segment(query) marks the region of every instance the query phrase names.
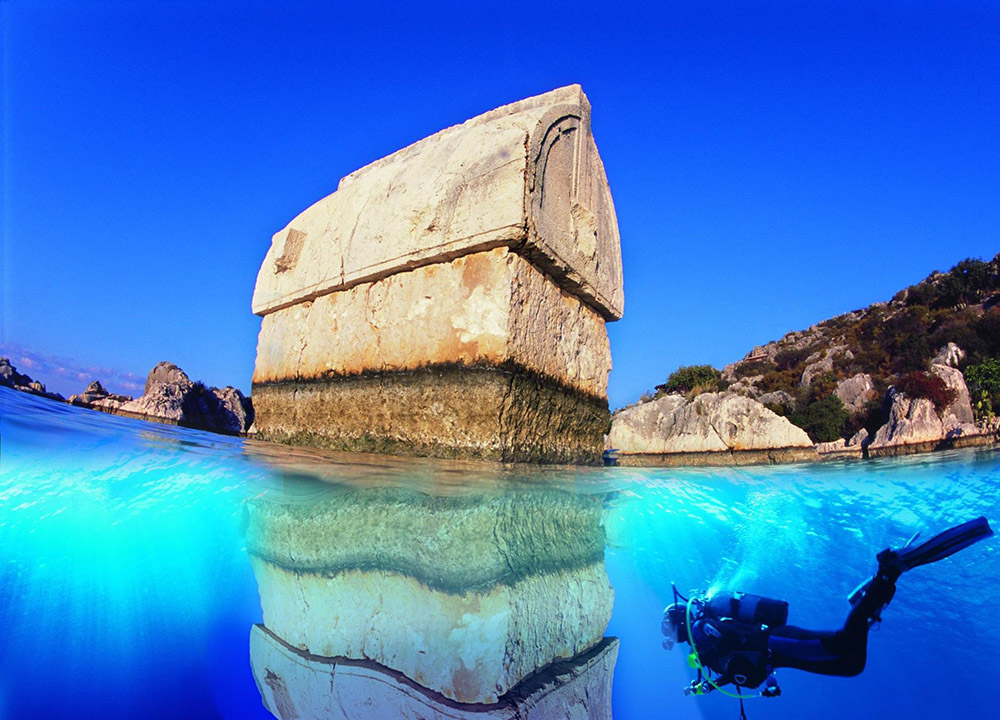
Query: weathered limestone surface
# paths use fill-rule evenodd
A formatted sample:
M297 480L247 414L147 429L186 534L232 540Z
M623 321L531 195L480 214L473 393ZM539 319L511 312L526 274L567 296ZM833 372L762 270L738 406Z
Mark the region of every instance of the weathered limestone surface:
M962 373L956 366L964 356L964 352L954 343L947 343L932 361L931 372L941 378L955 394L954 400L939 412L930 400L922 398L913 399L891 387L887 393L885 402L888 407L888 418L868 447L869 454L873 456L895 455L926 451L944 447L959 447L971 445L992 444L995 440L994 434L987 429L978 427L974 422L969 392Z
M834 393L843 403L846 411L853 415L863 412L871 400L875 395L874 386L871 376L864 372L838 382Z
M623 301L618 229L607 181L590 129L590 105L578 86L572 86L497 109L411 145L344 178L335 193L311 206L276 235L258 276L252 309L263 317L254 378L255 430L260 438L347 450L471 457L508 461L599 462L601 442L609 421L606 394L611 359L604 322L621 317Z
M365 283L269 314L263 318L254 377L254 384L291 380L310 380L357 375L369 371L401 371L442 364L478 365L512 363L561 382L594 397L605 397L611 361L605 323L598 313L559 288L529 262L503 247Z
M87 407L102 409L110 412L131 401L133 397L109 393L99 381L92 381L82 393L71 395L67 402L72 404Z
M265 706L274 716L283 720L372 720L376 719L421 720L551 720L555 718L572 718L576 720L610 720L613 672L618 650L618 640L605 639L591 651L568 662L556 664L524 681L493 704L460 704L420 685L400 674L376 663L317 657L292 648L262 626L254 625L250 639L250 658L254 676Z
M890 390L890 407L888 420L877 432L875 437L869 446L869 453L874 455L887 454L895 454L901 446L931 444L935 445L941 441L945 434L945 428L935 409L932 401L924 398L912 399L903 394Z
M954 391L955 399L941 410L941 418L946 430L951 430L961 425L974 423L974 417L971 405L970 395L962 372L956 368L936 363L931 365L931 372L941 378L950 389Z
M602 561L580 569L532 575L513 584L459 594L433 590L410 576L382 571L346 571L330 574L291 572L252 557L266 627L293 646L317 656L374 660L458 702L492 703L528 675L557 660L572 658L599 643L610 617L613 596Z
M106 403L93 403L91 407L118 414L148 419L153 419L226 434L241 434L248 429L254 418L253 404L238 389L228 386L224 388L207 388L201 383L192 382L183 370L170 362L160 362L148 373L143 396L113 405Z
M623 410L614 417L607 445L621 450L619 464L635 464L644 456L658 464L667 462L670 455L682 457L685 463L699 464L698 455L705 454L705 462L712 464L710 456L717 455L727 464L733 462L733 453L745 453L747 461L762 462L815 459L815 450L807 434L784 418L775 414L758 402L735 394L703 393L689 402L682 396L670 395Z
M818 443L816 449L821 459L825 460L855 458L862 458L868 443L868 429L862 428L849 439L842 438L832 442Z
M590 105L578 84L502 107L437 133L343 177L336 192L307 209L274 237L254 291L253 312L263 314L359 283L385 277L397 272L504 245L536 257L539 264L563 279L610 320L621 316L623 301L617 224L604 170L590 131Z

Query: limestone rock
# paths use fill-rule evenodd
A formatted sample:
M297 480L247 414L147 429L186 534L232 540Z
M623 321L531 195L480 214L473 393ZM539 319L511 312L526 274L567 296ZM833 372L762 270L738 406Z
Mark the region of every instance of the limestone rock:
M795 400L788 392L779 390L759 395L756 399L759 403L766 405L778 405L788 410L794 408L795 404Z
M753 400L732 394L706 393L695 397L690 403L680 396L668 396L621 411L615 416L609 436L610 445L622 450L622 455L635 454L705 453L792 448L812 448L813 444L805 432Z
M733 394L741 395L746 397L758 399L758 391L755 384L764 376L756 375L743 378L729 385L727 391Z
M618 645L615 639L605 639L594 650L567 662L554 664L528 679L490 705L456 703L377 663L321 658L296 650L262 626L254 625L250 639L250 659L253 673L265 707L277 718L309 720L364 720L396 718L403 720L550 720L554 718L575 718L591 720L611 720L611 690Z
M500 246L518 248L609 319L621 317L623 299L617 222L603 166L590 131L590 104L579 86L573 85L497 109L440 132L351 173L341 180L336 192L310 207L274 236L254 290L253 311L261 315L338 290L417 267Z
M144 389L144 395L150 393L154 386L161 384L169 384L181 386L193 385L186 373L173 363L162 361L153 367L147 376Z
M186 399L193 387L192 383L182 384L155 383L141 396L121 406L121 410L130 413L168 420L178 423L184 418L184 404Z
M610 617L613 595L604 566L603 497L553 490L526 492L506 488L488 491L473 488L460 495L432 495L408 489L386 487L344 491L305 503L277 494L248 502L246 543L258 585L265 627L285 643L308 655L378 663L451 700L466 703L493 703L520 683L555 662L576 658L599 644Z
M4 386L21 391L60 401L65 401L64 397L57 393L48 392L44 384L34 380L29 376L19 373L7 357L0 357L0 386Z
M841 438L834 441L817 443L816 448L818 453L822 455L827 454L840 453L848 449L847 440L843 438Z
M117 407L122 413L167 421L191 427L229 434L242 434L252 423L254 416L252 403L237 389L228 386L222 389L207 388L201 383L192 382L180 368L171 363L160 362L150 371L145 384L146 391L142 396Z
M214 396L216 403L208 403L211 415L215 420L217 426L229 432L246 432L252 424L254 419L254 411L251 399L244 396L240 390L231 386L227 386L223 388L210 388L210 394Z
M833 372L833 362L835 349L831 348L816 352L808 358L800 380L800 388L809 388L812 382L815 377Z
M99 381L92 381L82 393L70 396L69 400L71 404L87 407L111 410L118 408L131 401L133 397L109 393Z
M890 405L887 422L877 432L875 437L868 447L870 453L879 454L890 454L902 446L913 445L935 445L945 437L946 430L931 401L923 398L912 399L890 387L887 398Z
M955 392L955 399L941 411L941 418L946 430L950 430L964 424L974 424L974 419L969 392L962 373L957 368L944 364L934 363L931 367L931 372L943 380L947 386Z
M4 357L0 357L0 384L16 389L21 386L26 387L32 381L30 377L20 374L14 366L10 362L9 358Z
M941 365L953 368L957 368L961 361L965 358L966 354L955 342L949 342L939 350L938 354L931 360L931 365Z
M602 562L585 568L529 576L510 585L500 584L489 589L458 594L433 590L414 578L381 570L340 572L333 574L292 572L251 557L258 584L265 626L292 646L313 655L376 661L457 702L493 703L531 673L556 661L572 658L599 643L611 615L613 596Z
M951 440L962 438L974 438L987 437L991 434L973 423L961 423L949 429L946 434L946 439Z
M822 459L833 459L862 458L867 448L868 431L862 428L849 439L840 439L830 442L816 444L816 450Z
M368 371L397 372L450 363L471 366L512 362L596 397L606 395L611 356L604 321L597 312L566 295L529 262L504 247L396 274L378 282L365 283L263 316L254 377L255 385L291 380L307 381L327 377L353 377Z
M834 393L843 403L846 411L850 414L857 414L865 410L875 393L874 386L871 376L867 374L857 374L838 383Z
M869 434L867 428L860 428L847 442L848 447L867 447L869 440Z
M339 494L335 502L301 504L255 500L247 502L246 549L251 555L293 571L335 573L344 570L377 568L414 577L427 586L447 592L459 592L517 582L527 576L549 570L582 567L603 561L605 543L602 496L583 496L556 490L521 493L500 491L464 496L435 497L396 488L356 490Z
M440 132L346 176L333 194L310 207L275 235L257 279L252 310L263 317L254 376L257 437L348 450L475 457L507 461L598 462L609 417L606 393L610 359L605 323L622 316L623 300L618 229L607 179L590 130L590 105L578 85L509 105Z

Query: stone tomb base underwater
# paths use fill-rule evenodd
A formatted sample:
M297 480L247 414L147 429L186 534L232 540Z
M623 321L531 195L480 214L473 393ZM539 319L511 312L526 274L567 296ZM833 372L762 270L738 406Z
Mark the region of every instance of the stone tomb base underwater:
M265 409L266 423L257 429L262 439L348 451L482 459L506 462L537 461L595 464L594 448L599 446L608 425L606 403L575 392L517 366L493 367L485 365L472 367L442 366L323 380L293 381L255 386L253 396L256 409Z
M287 708L298 702L309 708L324 708L344 702L363 709L365 692L373 703L416 703L404 714L340 714L331 717L539 717L525 713L550 693L567 692L560 702L584 702L593 689L594 707L605 706L614 657L604 636L615 597L604 566L603 495L505 482L472 487L432 486L433 493L398 487L298 486L291 495L270 494L248 501L246 545L258 586L264 625L253 637L254 667L265 703L280 717L327 717ZM596 648L603 652L598 678L576 679L593 664ZM607 707L591 715L575 710L573 717L609 717ZM420 714L427 705L438 709L437 714ZM381 685L394 687L387 700ZM574 700L581 684L584 697Z
M284 720L509 720L551 720L555 718L575 718L581 720L612 720L611 697L613 673L618 651L618 639L606 638L590 651L571 660L552 665L530 677L492 704L463 704L452 701L375 662L318 657L291 647L261 625L254 625L251 632L250 657L253 674L265 706L275 717Z

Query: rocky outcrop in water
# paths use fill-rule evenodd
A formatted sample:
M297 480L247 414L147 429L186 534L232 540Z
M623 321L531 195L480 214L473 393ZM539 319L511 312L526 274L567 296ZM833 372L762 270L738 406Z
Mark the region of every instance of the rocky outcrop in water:
M813 444L805 432L755 400L729 393L703 393L689 400L680 395L669 395L619 411L614 417L607 444L620 450L619 465L656 464L732 464L815 459L816 455Z
M954 397L945 407L937 409L931 399L910 397L891 386L886 395L887 421L877 432L867 449L871 456L897 455L940 448L976 444L993 439L993 434L975 425L968 389L962 373L955 367L965 355L957 345L950 343L935 356L931 366L931 373L941 379Z
M248 503L247 547L259 588L264 623L253 630L250 659L266 706L279 717L338 718L393 717L577 717L610 718L610 681L618 643L603 638L614 600L603 562L602 498L559 491L477 490L442 496L394 488L346 490L306 502L268 497Z
M144 395L119 406L115 409L124 414L171 422L190 427L228 434L242 434L250 427L254 416L252 402L237 389L228 386L222 389L207 387L201 383L191 381L183 370L171 363L161 362L156 365L147 376Z
M862 458L868 445L868 429L862 428L849 439L839 439L835 441L817 443L816 448L821 460L831 459Z
M101 409L111 411L116 410L134 399L130 396L113 394L106 390L99 381L92 381L82 393L71 395L68 402L72 404L95 409Z
M44 384L34 380L29 376L19 373L7 357L0 357L0 386L5 386L20 391L60 401L66 400L63 396L57 393L48 392Z
M254 374L255 430L265 439L353 450L533 461L598 462L608 421L607 382L611 361L605 323L622 316L623 298L618 228L605 172L590 130L590 104L577 85L508 105L440 132L344 177L334 194L311 206L275 235L257 279L252 310L263 317Z

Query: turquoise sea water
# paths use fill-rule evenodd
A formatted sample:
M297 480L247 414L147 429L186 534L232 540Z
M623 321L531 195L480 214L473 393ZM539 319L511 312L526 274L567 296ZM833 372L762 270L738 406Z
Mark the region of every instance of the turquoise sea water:
M489 471L469 465L365 457L363 462L105 415L0 389L0 718L267 718L249 667L248 634L262 616L257 587L244 547L246 500L294 491L300 500L346 487L393 486L431 495L461 493L469 485L510 482L527 494L540 487L603 497L607 571L616 596L608 633L621 639L613 693L614 718L738 718L737 702L724 697L685 698L680 690L693 676L683 653L660 648L659 616L671 597L671 580L682 590L720 588L744 590L790 601L790 623L818 629L837 628L847 613L846 593L874 570L874 553L923 529L925 535L981 514L1000 524L1000 452L962 451L875 462L730 469L524 469ZM909 718L996 717L1000 682L1000 539L992 539L936 564L906 574L879 630L870 637L868 668L857 678L820 677L793 670L779 671L783 697L747 701L747 715L757 718L868 718L890 713Z

